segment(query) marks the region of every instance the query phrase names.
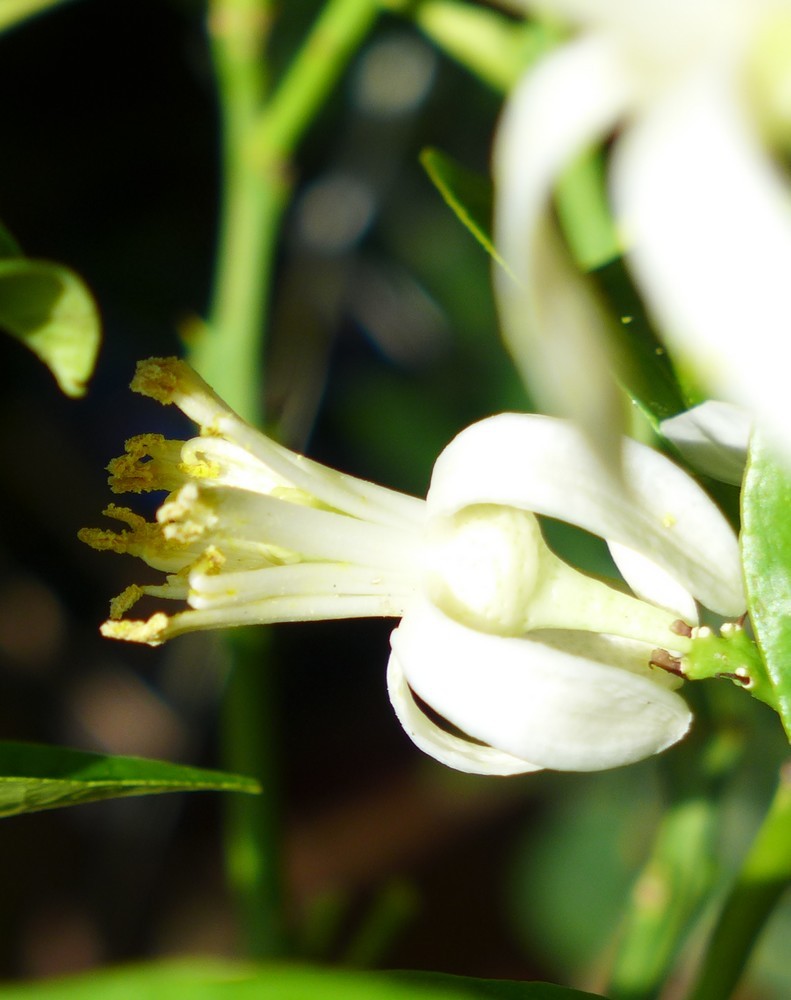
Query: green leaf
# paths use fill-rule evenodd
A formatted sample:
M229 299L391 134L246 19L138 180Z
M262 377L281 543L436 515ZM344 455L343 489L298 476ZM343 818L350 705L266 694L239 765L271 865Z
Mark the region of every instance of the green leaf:
M428 973L362 973L329 969L277 965L267 966L201 959L122 968L54 981L16 984L0 988L1 1000L32 998L36 1000L138 1000L141 996L149 1000L252 1000L408 1000L575 1000L593 999L594 995L547 984L482 980Z
M597 995L549 983L483 979L429 972L414 972L409 971L384 974L397 982L404 982L413 986L411 996L433 998L447 997L451 1000L575 1000L593 1000ZM443 987L449 991L439 993L418 991L420 986L426 989L436 987Z
M692 404L685 396L665 350L652 328L644 308L627 272L622 259L618 257L589 273L615 319L613 324L616 350L622 360L618 378L628 395L641 409L657 432L661 421L688 409ZM493 197L492 185L488 178L467 169L436 149L428 148L422 151L420 160L430 178L456 216L493 259L514 276L508 265L495 249L490 231Z
M420 155L420 161L432 182L459 220L483 247L490 256L510 274L507 264L495 249L490 230L490 222L492 214L493 190L489 179L461 165L445 154L433 148L425 148Z
M24 743L2 742L0 746L0 818L25 813L104 799L169 792L210 790L255 793L261 791L257 782L245 776L195 768L160 761L131 757L105 755L59 747Z
M770 682L774 689L776 706L787 734L791 738L791 591L791 476L786 468L777 461L770 446L760 431L756 429L752 438L742 494L742 525L741 542L750 617L758 644L765 660Z
M63 392L72 397L83 396L86 383L93 370L100 341L100 323L97 308L86 286L76 274L62 265L19 257L0 258L0 326L27 345L50 368ZM10 250L9 235L4 231L0 235L0 255Z
M4 225L0 222L0 259L4 258L23 257L24 255L19 245L13 236Z
M502 93L511 89L530 65L547 52L560 40L561 34L557 25L533 21L515 20L497 11L452 0L426 0L418 4L395 0L398 5L436 45L483 81Z
M677 955L693 923L712 890L717 872L714 857L719 815L712 802L702 797L679 801L665 812L648 860L630 894L625 920L621 930L609 986L616 996L645 997L654 995L667 980Z
M33 15L40 13L57 4L60 0L2 0L0 7L0 32Z
M613 324L616 346L622 362L616 376L626 392L639 407L657 432L662 421L688 409L691 404L686 398L663 346L656 335L629 276L622 259L618 258L603 265L590 273L615 320Z

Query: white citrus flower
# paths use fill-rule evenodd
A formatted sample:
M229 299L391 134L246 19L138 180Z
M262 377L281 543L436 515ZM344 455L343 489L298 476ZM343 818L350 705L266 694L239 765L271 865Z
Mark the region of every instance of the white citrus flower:
M656 647L683 654L690 644L676 620L696 624L695 597L718 614L738 616L745 608L736 538L708 497L682 470L650 448L624 440L622 482L610 477L572 423L543 416L507 414L483 420L459 434L438 458L425 502L342 474L284 449L245 423L183 362L170 359L141 362L132 388L165 403L174 403L201 427L199 436L182 443L147 434L127 442L127 454L110 465L112 488L119 492L165 489L169 494L151 524L128 509L111 506L105 513L128 526L120 532L84 529L81 538L96 548L132 553L168 575L161 585L129 587L113 604L104 635L153 644L187 631L255 623L375 616L403 618L393 635L387 687L404 729L422 749L453 767L482 773L511 774L543 768L592 770L628 763L664 749L686 733L691 714L674 690L678 679L649 665ZM545 543L535 514L561 519L605 537L636 598L588 578L561 561ZM175 599L187 607L171 615L159 611L146 621L126 620L123 615L143 596ZM461 731L455 735L431 721L418 705L415 694Z
M784 354L789 328L788 275L791 264L791 186L770 153L791 136L791 2L786 0L525 0L524 7L568 22L577 34L526 73L507 102L495 147L496 244L521 283L497 275L504 332L527 377L556 409L590 420L601 414L608 390L606 338L592 297L566 260L551 221L551 191L560 173L576 155L614 135L607 168L612 207L632 272L664 336L678 356L691 363L714 395L745 405L787 442L791 413Z

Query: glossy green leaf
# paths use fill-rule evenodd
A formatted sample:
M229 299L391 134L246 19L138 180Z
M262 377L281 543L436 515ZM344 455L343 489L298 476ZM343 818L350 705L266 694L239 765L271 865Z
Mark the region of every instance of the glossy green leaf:
M506 263L495 249L491 235L491 222L493 195L491 183L489 179L461 165L445 154L433 148L428 148L421 151L420 160L429 177L455 215L494 260L511 273Z
M104 799L180 791L199 791L208 790L253 793L260 791L258 783L249 777L140 758L106 755L46 745L4 742L0 746L0 817L60 807Z
M659 431L659 424L664 420L688 409L692 404L685 396L664 348L654 332L622 259L618 257L591 272L591 276L603 297L614 319L613 327L617 350L621 363L617 376L620 383L629 396L640 408L655 430Z
M693 404L685 396L664 348L652 328L644 308L621 259L617 258L592 271L591 275L612 315L616 353L621 362L617 376L623 388L644 413L657 432L660 422L687 409ZM490 226L493 196L492 184L488 179L463 167L441 152L428 148L421 153L421 161L430 178L456 216L493 259L511 273L508 265L494 247Z
M595 995L548 984L482 980L428 973L361 973L342 970L273 965L265 966L200 959L123 968L54 981L16 984L0 988L0 998L7 1000L30 998L37 1000L93 1000L139 1000L143 997L149 1000L278 1000L439 1000L584 1000Z
M63 392L72 397L81 396L94 367L100 340L100 323L97 308L87 287L75 273L62 265L19 257L0 258L0 327L21 340L50 368ZM8 248L8 241L0 236L0 253Z
M741 538L745 578L751 622L775 693L775 702L787 734L791 736L791 584L791 473L776 460L772 449L761 432L756 430L752 438L742 495L742 531Z

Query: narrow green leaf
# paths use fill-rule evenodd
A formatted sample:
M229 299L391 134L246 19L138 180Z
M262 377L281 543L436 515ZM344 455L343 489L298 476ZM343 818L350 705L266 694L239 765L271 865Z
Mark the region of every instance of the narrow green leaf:
M72 397L81 396L94 367L100 339L100 323L97 308L87 287L75 273L62 265L19 257L0 258L0 327L21 340L50 368L63 392ZM0 234L0 254L9 247L5 234Z
M496 250L491 235L491 225L493 190L489 179L461 165L445 154L433 148L425 148L420 155L420 161L432 182L455 215L494 260L510 273L509 267Z
M258 966L250 964L198 959L191 961L160 963L104 971L56 981L15 984L0 988L1 1000L71 1000L138 1000L141 996L149 1000L262 1000L426 1000L587 1000L593 1000L595 995L548 984L483 980L429 973L362 973L343 970L274 965Z
M497 11L468 3L460 3L455 0L428 0L415 4L409 0L389 0L392 4L414 19L415 23L438 47L496 90L505 93L512 88L530 65L553 47L561 37L558 27L547 22L515 20Z
M99 754L59 747L24 743L2 742L0 746L0 818L30 812L104 799L180 791L196 791L207 790L255 793L261 791L256 781L245 776L189 767L156 760Z
M741 541L749 612L756 638L766 663L767 670L776 695L775 701L787 735L791 738L791 585L791 475L776 459L770 446L761 432L756 429L752 438L742 494L742 526Z
M622 260L618 258L595 269L590 274L612 315L616 352L622 361L617 376L624 390L641 409L657 432L662 421L688 409L692 404L685 396L665 350L654 331ZM420 160L431 180L455 215L494 260L513 276L513 272L494 247L490 226L492 212L493 190L489 179L465 168L440 151L428 147L421 152Z
M662 421L688 409L692 404L686 399L666 352L654 331L622 260L617 258L590 272L614 318L613 328L621 363L617 376L625 391L640 408L657 432Z

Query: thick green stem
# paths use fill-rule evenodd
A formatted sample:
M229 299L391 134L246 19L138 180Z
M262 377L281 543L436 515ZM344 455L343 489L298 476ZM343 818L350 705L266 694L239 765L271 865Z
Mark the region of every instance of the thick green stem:
M267 0L214 0L209 21L218 92L222 132L222 179L220 233L212 302L207 328L193 348L191 362L239 413L255 424L262 416L262 345L276 233L287 194L285 186L256 173L245 153L247 140L264 98L265 78L262 50L268 25ZM235 898L247 951L256 958L277 957L285 953L281 880L278 772L274 726L278 714L273 696L272 664L266 662L266 633L259 631L234 635L229 644L232 662L223 708L221 734L224 763L229 769L254 775L264 788L261 796L246 801L234 796L226 802L225 853L228 881Z
M230 404L247 419L259 423L262 414L263 344L279 225L291 191L291 155L375 20L379 5L373 0L329 0L276 89L266 101L262 101L265 82L260 47L268 25L267 4L253 0L215 0L210 21L222 112L224 189L218 262L208 329L193 348L192 362Z
M263 348L280 222L290 194L290 156L372 23L377 9L373 0L329 0L275 92L267 98L263 51L271 15L269 0L212 0L209 22L222 123L222 186L220 235L213 294L207 329L193 346L191 361L219 393L249 422L260 423L263 416ZM235 635L230 646L234 658L224 707L222 737L226 766L257 777L265 791L259 798L231 797L227 815L226 854L229 882L236 897L250 952L254 957L275 957L286 952L281 880L279 772L276 733L278 714L274 668L263 629Z
M787 764L782 773L774 799L748 854L741 871L727 898L707 948L697 980L688 996L688 1000L725 1000L732 996L757 940L776 904L791 881L791 772Z
M353 55L374 23L379 10L377 0L328 0L303 44L253 128L248 151L251 162L266 175L283 175L287 172L286 162Z
M233 659L223 707L222 730L224 765L234 772L253 774L261 781L263 790L259 797L229 796L226 805L226 870L237 900L248 954L259 959L284 956L288 951L283 888L280 775L277 680L266 629L244 629L229 637L228 643Z
M213 294L207 329L193 347L191 361L230 405L251 422L258 422L262 415L263 331L266 320L273 254L280 219L289 189L282 177L262 174L253 167L247 148L252 130L261 110L266 80L262 51L268 25L268 3L264 0L213 0L209 23L220 107L222 136L222 183L220 233Z

